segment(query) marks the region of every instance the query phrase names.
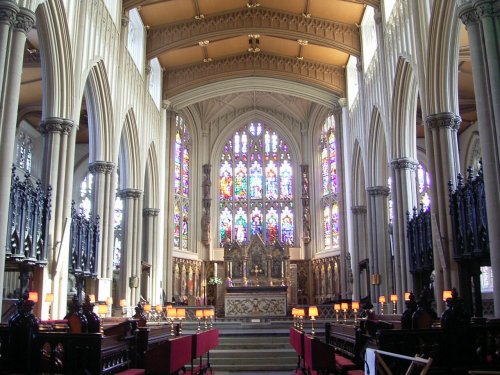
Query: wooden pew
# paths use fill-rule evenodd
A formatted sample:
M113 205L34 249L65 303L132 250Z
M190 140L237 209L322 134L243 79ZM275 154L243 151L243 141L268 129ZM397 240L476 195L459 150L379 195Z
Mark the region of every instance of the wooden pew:
M192 345L192 352L193 350L191 361L191 374L195 374L206 373L210 369L211 373L210 358L210 351L218 346L219 342L219 329L209 329L211 330L202 331L192 335L193 342ZM195 367L193 362L199 358L199 366ZM204 355L208 356L206 362L203 362L203 357Z
M359 371L354 363L348 359L335 353L335 348L315 337L305 334L304 337L304 360L306 373L311 375L318 374L331 374L354 375L359 373Z
M161 343L148 350L145 355L145 367L147 375L161 375L174 374L176 373L190 363L192 358L192 335L187 335L185 336L178 336Z
M137 347L136 352L136 359L137 367L141 368L145 368L146 364L146 353L154 347L163 343L176 336L171 336L171 328L170 324L162 324L160 325L149 325L145 327L138 327L136 334L137 341L136 342Z
M304 369L303 363L304 359L304 332L294 327L290 327L290 343L292 347L296 352L298 356L297 364L296 366L296 370L300 369Z
M367 343L367 339L356 326L352 325L333 323L325 323L325 341L329 344L335 347L336 353L346 358L355 363L358 367L362 368L364 363L364 349Z

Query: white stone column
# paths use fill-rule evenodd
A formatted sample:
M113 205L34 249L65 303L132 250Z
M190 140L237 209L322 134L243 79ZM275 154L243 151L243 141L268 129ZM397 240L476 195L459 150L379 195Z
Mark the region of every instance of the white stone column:
M140 288L140 257L137 262L140 242L138 242L138 228L140 224L138 206L138 201L142 194L140 190L130 188L121 190L118 194L123 199L123 230L121 264L119 285L120 287L120 296L126 299L130 306L134 306L139 302Z
M435 276L434 290L438 313L443 312L445 307L442 298L442 289L448 290L454 288L459 288L458 265L453 259L453 241L451 218L449 214L449 188L448 184L450 180L455 184L457 175L460 171L459 166L459 157L457 139L457 132L461 121L460 117L450 112L444 112L427 116L426 122L431 138L434 164L429 166L432 178L431 187L431 218L434 228L432 233Z
M500 2L493 0L483 1L465 1L459 10L460 17L466 26L468 32L473 72L473 77L482 155L488 221L491 263L493 275L493 289L495 317L500 318L500 251L500 231L496 229L500 220L500 163L500 73L499 69L500 51L498 44L500 37Z
M0 193L0 238L0 284L0 293L3 293L3 278L5 266L5 251L8 229L8 218L11 181L11 169L15 144L15 137L22 70L25 43L27 34L31 29L35 20L34 14L29 10L22 8L18 12L12 2L3 2L0 6L0 43L2 43L0 47L0 81L0 175L1 186ZM3 41L10 38L10 43L3 44ZM0 309L3 301L0 298Z
M161 251L158 247L156 234L158 233L158 219L159 209L151 208L143 208L143 227L146 232L145 242L143 245L146 249L147 258L146 261L152 265L151 270L151 275L150 277L151 281L149 291L150 289L152 303L157 304L162 302L161 297L161 283L163 274L161 265L162 265Z
M352 242L353 246L351 251L352 255L352 264L354 276L353 279L353 295L352 299L355 301L359 301L361 297L361 288L359 274L359 268L360 254L362 254L367 245L366 223L367 217L367 210L366 206L351 206L353 227L356 228L356 233L353 233L353 237ZM368 294L371 291L367 290Z
M388 187L382 186L373 186L366 189L368 194L367 211L369 223L369 235L370 263L371 273L380 275L380 284L371 286L373 294L371 294L373 300L377 302L380 295L389 296L392 291L392 284L391 279L392 273L388 235L388 196L390 191Z
M109 240L109 237L114 237L114 232L109 230L114 227L110 227L109 222L114 222L114 217L111 213L109 206L114 206L114 200L110 199L110 181L113 177L114 163L105 161L95 161L89 165L89 170L93 176L92 217L99 217L99 224L100 238L98 260L98 274L99 282L98 291L102 288L110 288L106 292L107 295L111 295L111 278L107 277L111 274L107 271L112 268L113 252L109 247L114 242Z
M7 76L8 65L8 59L10 48L10 44L9 43L13 27L16 21L16 16L19 11L18 5L13 1L6 0L1 2L0 3L0 88L3 88L3 83ZM3 92L0 94L1 102L3 102Z
M413 283L412 276L409 271L409 254L407 236L407 212L413 212L413 207L417 207L416 194L416 176L415 172L418 166L418 161L411 158L399 158L391 161L392 181L393 222L394 260L396 273L395 276L395 291L398 296L398 311L403 311L404 307L404 293L408 291L413 291Z

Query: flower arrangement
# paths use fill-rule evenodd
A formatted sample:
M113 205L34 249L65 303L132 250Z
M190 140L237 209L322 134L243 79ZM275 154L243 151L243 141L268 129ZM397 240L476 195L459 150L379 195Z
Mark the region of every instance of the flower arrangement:
M213 276L209 278L207 283L209 284L207 285L220 285L222 284L222 280L219 278L215 276Z

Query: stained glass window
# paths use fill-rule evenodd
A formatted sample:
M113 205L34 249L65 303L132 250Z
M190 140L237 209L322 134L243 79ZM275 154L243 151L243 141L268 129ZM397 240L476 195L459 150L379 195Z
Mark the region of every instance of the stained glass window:
M91 203L92 196L93 180L93 176L91 173L87 173L80 185L80 197L81 201L79 206L81 211L86 219L90 218L92 207L92 201Z
M114 237L113 260L113 270L119 271L121 266L122 243L123 213L123 201L117 194L115 198L114 213ZM117 190L118 192L119 186L119 171L118 169L115 175L115 179Z
M28 172L31 172L32 150L32 141L30 137L26 134L24 132L20 131L17 136L16 143L16 157L15 155L16 164L18 167Z
M190 205L189 199L190 187L190 175L189 171L190 163L190 135L187 129L186 123L182 117L176 115L175 143L174 144L174 203L173 226L173 243L175 249L187 251L189 250L188 242L189 238L189 227L190 223L189 219Z
M220 159L219 180L219 240L221 244L227 240L241 242L248 242L253 235L259 235L266 243L271 244L277 241L289 244L294 244L295 226L293 199L293 167L288 145L275 131L261 123L254 122L238 130L230 137L225 145Z
M430 183L431 183L429 174L426 170L424 164L420 163L417 168L416 179L417 177L417 187L418 201L422 206L425 211L430 205L430 194L429 196L430 188Z
M322 195L321 202L323 209L323 228L324 248L329 249L339 246L339 221L338 196L337 163L337 147L335 129L335 121L333 116L329 116L324 123L321 135L321 151Z

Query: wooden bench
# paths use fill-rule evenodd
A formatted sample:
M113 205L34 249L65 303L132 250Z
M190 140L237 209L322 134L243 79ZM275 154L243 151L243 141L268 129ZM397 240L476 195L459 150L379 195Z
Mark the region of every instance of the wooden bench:
M305 334L304 335L304 365L306 374L314 375L317 374L330 374L353 375L357 374L360 371L353 362L346 358L335 353L335 348L315 337Z
M193 335L185 335L172 338L157 345L147 351L145 355L145 370L148 375L161 375L176 374L187 365L191 363L192 357L192 347Z
M296 351L298 358L296 368L296 370L300 370L304 369L303 363L304 359L304 332L292 326L289 331L290 341L291 346Z
M218 346L219 342L219 329L208 329L210 330L202 331L192 335L193 342L192 347L193 353L192 353L190 374L196 374L207 373L209 370L211 374L212 372L210 364L210 351ZM197 366L193 363L199 358L199 365ZM203 361L203 356L206 355L206 362Z
M364 364L364 349L367 343L367 339L356 326L352 325L333 323L325 323L325 341L335 348L336 353L346 358L355 363L357 367L362 368Z

